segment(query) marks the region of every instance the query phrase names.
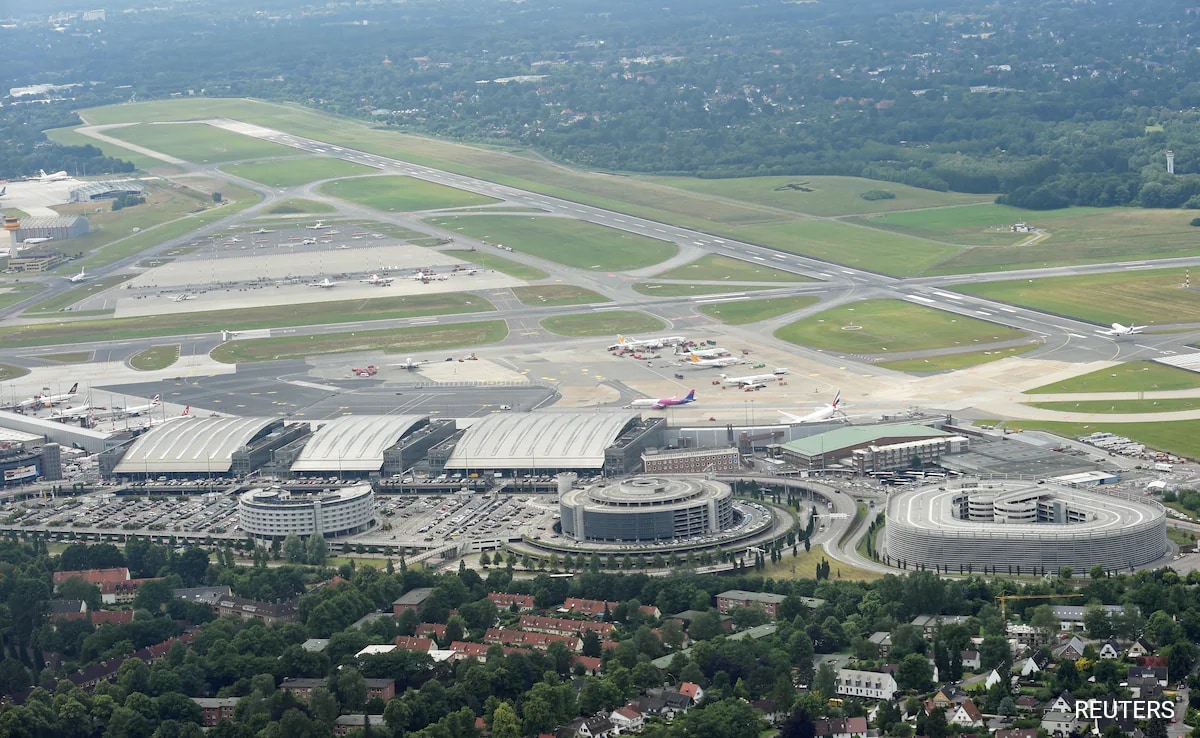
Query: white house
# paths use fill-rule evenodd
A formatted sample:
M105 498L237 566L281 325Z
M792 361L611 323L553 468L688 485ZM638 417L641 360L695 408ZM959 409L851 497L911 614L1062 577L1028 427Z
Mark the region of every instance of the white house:
M1061 737L1069 735L1087 722L1077 719L1073 707L1071 712L1047 712L1042 721L1041 727L1051 735Z
M982 713L972 700L968 699L957 705L948 716L948 722L965 727L978 727L983 725L984 721Z
M1109 639L1102 645L1098 651L1098 656L1102 659L1118 659L1121 655L1121 650L1113 639Z
M644 725L644 717L635 704L632 703L612 711L608 719L621 735L622 734L640 731Z
M973 672L977 672L981 668L980 655L978 651L974 650L965 650L961 652L961 664L963 669Z
M859 670L842 668L838 670L837 691L839 695L862 697L870 699L883 699L890 700L898 689L895 679L890 673Z
M987 689L990 689L997 684L1003 684L1003 679L998 670L992 669L985 678L984 682Z

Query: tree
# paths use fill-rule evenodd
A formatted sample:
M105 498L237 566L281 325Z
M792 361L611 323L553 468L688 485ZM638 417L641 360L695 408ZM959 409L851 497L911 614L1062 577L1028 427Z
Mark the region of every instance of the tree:
M321 533L314 531L314 533L309 537L305 546L305 557L308 564L317 566L324 565L328 555L328 548L325 540Z
M306 548L304 542L296 534L289 534L284 540L281 548L281 552L285 560L291 563L303 563L306 555Z
M522 738L522 724L511 704L503 701L495 710L492 715L490 735L494 738Z
M366 704L367 696L367 686L363 677L360 672L354 669L344 669L335 679L334 686L337 697L344 708L350 711L359 711Z
M924 656L920 654L913 653L906 656L901 660L895 676L897 685L900 689L921 692L927 691L930 687L933 676L933 671L932 667Z
M1060 620L1054 613L1051 605L1039 605L1032 610L1030 621L1031 627L1037 629L1041 635L1043 642L1048 641L1052 635L1060 630Z
M815 690L827 699L835 698L837 691L837 674L833 667L828 662L822 661L818 666L814 680L813 686Z
M763 718L744 699L730 697L689 710L680 720L679 736L702 736L706 738L742 738L759 735L767 726Z
M57 586L57 598L68 600L82 600L86 604L89 611L100 610L103 603L99 586L88 582L81 577L70 577Z
M214 203L220 204L223 199L222 193L214 191L211 196Z
M715 610L709 610L696 615L689 624L688 633L693 641L704 641L717 637L722 631L720 616Z
M197 586L203 582L209 565L209 553L204 549L193 547L186 549L176 562L175 570L181 578L185 587L192 587Z
M157 613L168 603L172 600L174 587L172 582L167 579L155 579L143 583L138 589L134 598L134 607L138 609L145 609L153 613Z

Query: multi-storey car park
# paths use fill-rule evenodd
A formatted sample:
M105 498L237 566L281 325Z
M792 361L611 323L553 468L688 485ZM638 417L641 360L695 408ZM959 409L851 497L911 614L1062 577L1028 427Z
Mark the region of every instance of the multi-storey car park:
M349 535L366 531L374 525L374 491L368 483L335 490L328 490L311 494L296 494L277 488L256 489L243 493L239 498L239 513L241 529L247 534L259 539L276 540L292 534L303 537L317 532L326 537Z
M700 479L672 479L657 477L637 477L568 491L560 497L561 526L564 534L579 540L621 542L643 542L684 539L707 535L716 535L732 527L741 514L734 511L730 487L722 483Z
M1160 504L1144 499L1027 481L983 481L967 479L900 492L888 499L887 520L880 551L887 563L908 567L980 570L984 568L1014 572L1055 571L1065 566L1080 571L1099 565L1108 570L1124 570L1154 562L1167 554L1166 515Z

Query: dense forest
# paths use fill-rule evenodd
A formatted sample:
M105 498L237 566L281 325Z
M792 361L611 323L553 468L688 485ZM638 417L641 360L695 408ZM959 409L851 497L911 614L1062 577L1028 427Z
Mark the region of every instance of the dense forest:
M735 4L709 0L652 8L628 0L506 3L466 0L306 5L280 0L247 6L227 1L112 10L103 20L70 13L20 18L0 30L7 56L1 73L12 86L45 83L80 85L43 96L66 100L40 107L49 125L61 122L66 107L177 95L247 96L292 101L398 128L466 141L528 147L559 160L592 169L721 177L773 174L849 174L907 183L927 188L1002 194L1006 202L1027 207L1137 204L1147 207L1200 207L1200 51L1189 41L1200 28L1200 11L1182 0L1151 0L1142 3L949 0ZM1166 174L1165 151L1175 151L1175 176ZM1 154L0 171L18 167ZM21 167L35 163L23 149Z

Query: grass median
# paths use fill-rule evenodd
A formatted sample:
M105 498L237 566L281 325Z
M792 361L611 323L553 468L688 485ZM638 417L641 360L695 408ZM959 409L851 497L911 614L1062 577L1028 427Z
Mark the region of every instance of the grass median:
M373 350L388 353L416 352L485 345L499 342L508 336L507 324L501 320L483 322L409 327L396 329L361 331L320 335L279 337L226 342L215 348L210 355L216 361L233 364L237 363L302 358L314 355Z
M668 326L664 321L642 312L627 310L614 310L575 315L559 316L543 319L540 324L543 328L554 334L573 337L587 337L627 335L665 330Z
M704 314L730 325L739 325L757 322L803 309L818 302L819 298L810 296L783 297L725 302L702 305L699 309Z
M1193 389L1200 388L1200 374L1182 369L1146 361L1133 361L1028 390L1027 394L1164 391Z
M494 270L522 280L535 281L548 278L549 274L541 269L518 262L489 252L476 250L446 250L445 253L486 268Z
M512 291L519 301L526 305L535 306L560 306L610 302L609 298L588 289L574 285L556 284L519 287L513 287Z
M130 357L129 362L130 366L140 371L152 371L165 369L173 364L180 358L180 345L176 344L152 346L137 353Z
M717 254L709 254L695 261L655 275L659 279L711 281L722 280L753 282L808 282L814 280L806 276L754 263Z

